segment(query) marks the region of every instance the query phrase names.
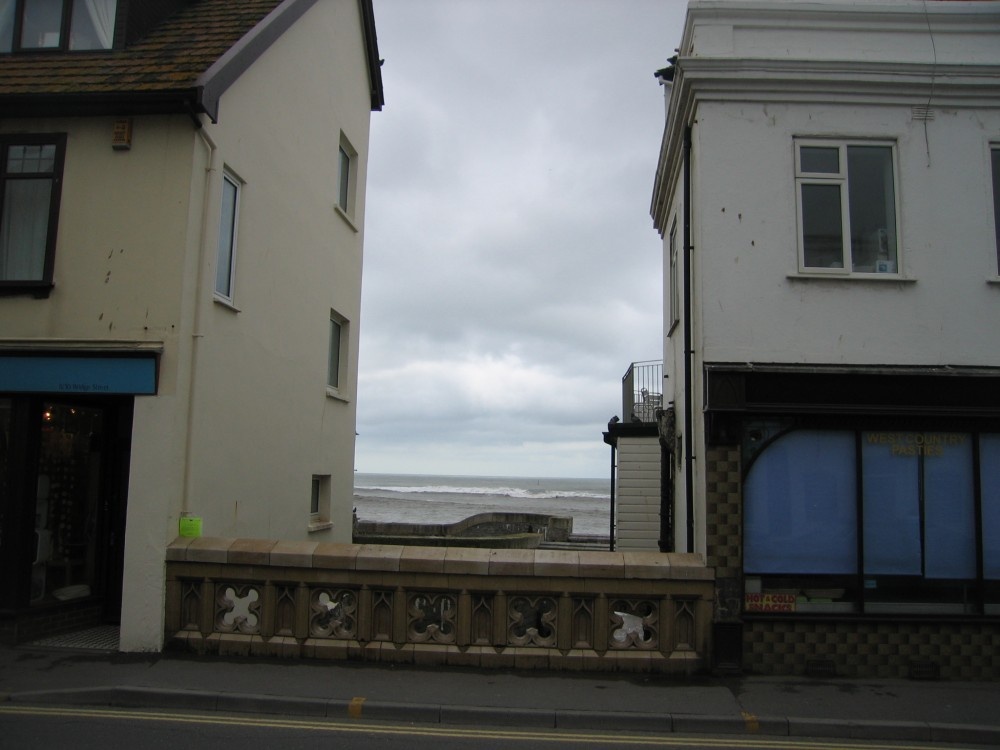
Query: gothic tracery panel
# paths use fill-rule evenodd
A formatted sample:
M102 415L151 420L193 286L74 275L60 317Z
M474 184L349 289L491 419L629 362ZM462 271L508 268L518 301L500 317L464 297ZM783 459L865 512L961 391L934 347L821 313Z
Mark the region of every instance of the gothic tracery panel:
M556 631L557 607L554 598L545 596L537 597L515 596L510 598L508 606L508 644L516 646L530 646L553 647L556 643Z

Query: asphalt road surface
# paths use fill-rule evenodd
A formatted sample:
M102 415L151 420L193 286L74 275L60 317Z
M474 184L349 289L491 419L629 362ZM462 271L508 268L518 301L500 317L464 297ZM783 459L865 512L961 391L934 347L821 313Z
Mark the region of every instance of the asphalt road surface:
M738 750L773 748L780 750L832 750L837 747L858 750L887 750L891 748L942 750L921 744L723 735L669 736L553 730L401 724L240 714L203 713L102 708L46 707L8 704L0 706L0 747L24 750L59 748L102 750L139 747L145 750L218 750L227 748L258 747L279 750L298 748L317 748L397 750L442 750L506 748L589 748L602 749L644 747Z

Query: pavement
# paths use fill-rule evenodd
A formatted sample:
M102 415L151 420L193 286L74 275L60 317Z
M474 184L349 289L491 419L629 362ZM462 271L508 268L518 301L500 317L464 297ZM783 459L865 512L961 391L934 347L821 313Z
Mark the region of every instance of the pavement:
M0 646L0 704L89 705L200 712L207 710L402 722L580 730L588 729L682 735L725 734L951 743L979 746L1000 746L1000 682L969 682L869 679L738 676L732 677L493 671L458 668L423 668L365 663L253 658L201 657L185 654L132 654L35 646Z

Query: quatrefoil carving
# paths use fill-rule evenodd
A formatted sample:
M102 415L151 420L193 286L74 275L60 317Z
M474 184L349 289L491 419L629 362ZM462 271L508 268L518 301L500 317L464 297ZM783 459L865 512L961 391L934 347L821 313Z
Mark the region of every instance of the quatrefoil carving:
M219 599L219 613L217 617L217 625L220 630L231 632L236 630L249 634L258 632L259 618L258 614L260 594L257 590L251 587L243 587L243 595L233 585L225 588Z

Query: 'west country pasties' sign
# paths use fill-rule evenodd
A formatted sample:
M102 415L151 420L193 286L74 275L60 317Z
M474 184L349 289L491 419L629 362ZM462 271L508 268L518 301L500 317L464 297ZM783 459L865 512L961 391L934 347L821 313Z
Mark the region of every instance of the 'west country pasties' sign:
M794 612L796 608L796 595L790 594L746 593L745 597L744 610L748 612Z

